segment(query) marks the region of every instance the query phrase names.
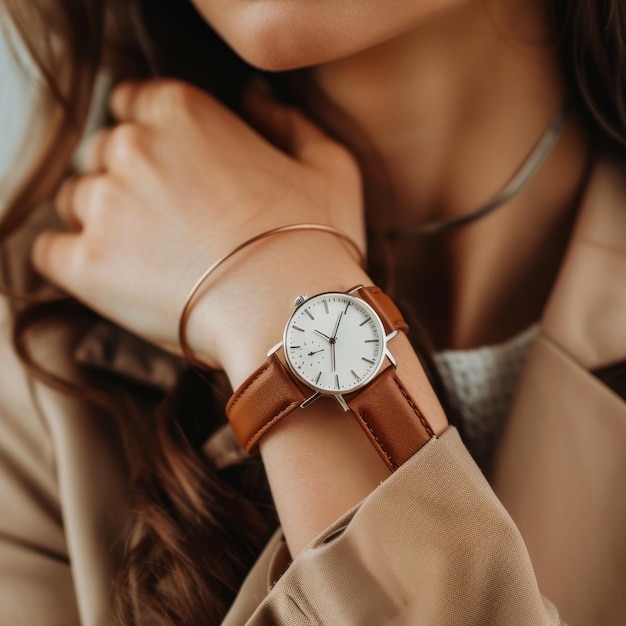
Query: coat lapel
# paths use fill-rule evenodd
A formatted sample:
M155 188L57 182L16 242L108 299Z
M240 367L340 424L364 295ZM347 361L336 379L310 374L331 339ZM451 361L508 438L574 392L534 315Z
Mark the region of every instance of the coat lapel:
M626 403L588 371L626 358L626 183L623 174L612 165L599 164L591 179L574 235L541 324L541 330L527 362L498 451L493 470L493 486L520 529L528 547L542 592L555 602L567 624L621 624L626 613L626 597L623 592L626 576L626 499L622 497L626 460Z

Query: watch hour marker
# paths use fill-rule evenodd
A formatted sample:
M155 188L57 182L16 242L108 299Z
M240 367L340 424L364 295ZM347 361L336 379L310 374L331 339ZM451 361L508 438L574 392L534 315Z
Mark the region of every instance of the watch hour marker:
M360 324L358 325L361 327L363 326L371 320L371 318L369 317L367 318Z
M323 302L325 309L326 314L329 314L329 309L327 300L323 300Z
M301 349L301 346L290 346L290 349Z
M339 389L340 388L338 375L336 373L335 378L335 380L337 389Z
M361 380L360 379L360 378L357 373L353 370L351 370L352 375L354 376L357 381Z
M364 357L362 357L362 360L367 363L374 366L375 362L371 360Z
M305 309L305 312L311 320L313 320L315 319L313 315L312 315L308 309Z
M315 384L318 384L321 378L322 374L322 372L320 371L315 381Z
M369 340L365 340L365 343L378 343L378 339L371 339Z
M293 329L298 331L301 332L305 332L304 329L303 329L299 327L294 325L295 326L292 326Z

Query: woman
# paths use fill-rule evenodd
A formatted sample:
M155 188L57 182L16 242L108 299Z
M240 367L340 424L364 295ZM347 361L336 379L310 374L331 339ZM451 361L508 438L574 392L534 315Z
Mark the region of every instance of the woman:
M626 351L624 182L616 165L623 136L623 8L614 1L598 7L590 2L403 0L393 3L230 2L195 0L198 16L178 2L107 8L108 28L101 43L102 6L47 6L51 37L36 39L35 11L8 5L58 104L49 117L50 142L5 217L3 235L17 231L27 208L53 195L66 173L91 100L88 85L102 63L119 83L109 100L113 123L89 141L79 174L67 178L54 197L61 228L36 227L32 259L40 273L88 308L56 301L18 312L15 329L17 353L44 385L25 380L13 363L6 403L6 443L1 453L12 505L3 532L3 619L10 623L111 623L107 593L117 571L115 597L122 620L186 623L455 624L623 624L623 524L626 508L614 490L622 476L625 406L618 394ZM475 347L506 354L517 389L491 465L496 426L472 441L470 422L458 421L491 478L491 489L448 420L425 371L392 304L373 290L343 296L351 287L383 282L386 267L390 277L383 286L423 323L434 348L475 358L469 372L485 380L487 402L505 383L501 369L491 376ZM285 359L310 370L315 355L341 391L337 362L355 355L341 346L343 329L361 312L365 329L373 323L362 300L391 317L368 338L396 361L348 400L352 413L327 398L273 417L267 403L284 401L293 376L265 354L281 337L296 295L335 294L300 301L301 321L287 326ZM235 393L228 414L243 446L259 449L281 525L240 587L272 527L255 478L241 475L248 462L216 407L192 379L171 392L171 377L180 363L164 353L180 353L178 325L190 288L210 264L256 236L292 223L329 225L336 236L313 229L282 232L243 248L212 273L190 306L185 335L193 360L225 372ZM212 90L239 115L197 87L168 79L120 82L121 77L145 75L149 66L161 74L183 78ZM327 326L313 324L302 347L290 340L311 320L341 301ZM368 229L369 271L361 268L344 237L363 249ZM169 391L155 423L149 416L156 398L145 386ZM268 79L283 99L298 102L318 124L266 92ZM453 385L447 415L464 409L463 393ZM88 309L156 346L158 351L90 315ZM15 286L20 245L16 245L5 272ZM533 345L519 378L526 347L514 353L502 343ZM107 409L118 421L91 411L85 399ZM249 76L265 71L267 82L250 84ZM445 375L449 353L439 355L439 371ZM193 56L210 50L206 65ZM227 43L215 41L203 20Z

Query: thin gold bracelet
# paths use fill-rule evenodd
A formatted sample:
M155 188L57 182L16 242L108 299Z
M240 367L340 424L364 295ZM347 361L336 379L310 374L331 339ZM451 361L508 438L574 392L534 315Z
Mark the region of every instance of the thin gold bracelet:
M262 240L276 235L299 231L316 231L333 235L345 241L352 249L361 267L365 268L365 256L355 241L343 232L329 225L304 223L302 224L295 224L278 227L262 233L251 238L238 245L231 251L221 257L212 264L200 277L189 292L181 313L178 328L179 343L184 357L194 366L207 369L207 365L197 359L187 341L186 332L194 298L202 285L216 269L233 256L247 247Z

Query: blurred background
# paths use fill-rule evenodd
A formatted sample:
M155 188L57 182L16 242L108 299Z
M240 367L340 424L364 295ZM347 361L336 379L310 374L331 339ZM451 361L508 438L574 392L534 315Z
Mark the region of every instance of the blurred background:
M16 62L7 44L6 34L0 29L0 180L5 179L5 175L21 139L30 115L30 104L32 103L33 89L32 79L27 79Z

